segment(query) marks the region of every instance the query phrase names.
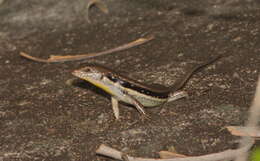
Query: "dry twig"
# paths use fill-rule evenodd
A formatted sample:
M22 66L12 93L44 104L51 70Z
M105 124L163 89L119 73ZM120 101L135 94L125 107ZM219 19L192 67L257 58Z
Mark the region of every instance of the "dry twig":
M256 129L258 128L256 127L251 127L235 126L228 126L226 127L232 135L239 136L247 136L255 138L255 139L260 138L260 131Z
M160 158L164 159L173 158L180 158L189 157L187 156L182 154L174 153L176 152L165 151L161 151L159 152Z
M92 53L77 55L70 55L62 56L52 55L47 59L48 60L35 57L32 56L24 52L20 52L20 54L21 56L26 58L37 62L50 63L60 62L73 61L87 59L103 55L106 55L112 53L117 52L131 48L145 43L155 38L152 36L149 37L145 38L140 38L132 42L119 46L115 48L110 49L100 52L96 53Z
M249 112L249 116L248 120L246 124L246 127L251 128L249 127L254 127L256 128L259 120L260 114L260 78L259 76L255 95L252 106L250 108ZM250 137L246 136L244 136L241 141L240 143L240 147L242 147L248 144L250 140ZM242 156L238 157L237 157L235 161L246 161L248 156L248 154L246 151ZM258 129L255 130L259 131L258 130Z
M135 157L127 156L127 159L130 161L213 161L226 160L230 160L235 158L248 151L254 143L254 141L253 139L249 139L250 141L247 145L238 149L232 150L227 150L222 152L216 153L200 156L189 157L183 158L164 159L160 159L144 158ZM96 153L102 155L110 157L115 159L122 160L122 156L126 157L123 153L115 149L109 147L103 144L96 150Z

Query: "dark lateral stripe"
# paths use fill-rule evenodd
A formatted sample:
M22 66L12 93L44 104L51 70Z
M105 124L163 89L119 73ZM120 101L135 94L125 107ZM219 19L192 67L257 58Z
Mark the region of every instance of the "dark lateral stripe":
M150 96L158 98L168 98L168 94L170 93L166 92L168 93L160 93L149 90L138 86L130 83L126 81L122 80L121 80L110 75L106 75L109 80L115 83L119 83L121 85L125 88L131 89L140 93Z

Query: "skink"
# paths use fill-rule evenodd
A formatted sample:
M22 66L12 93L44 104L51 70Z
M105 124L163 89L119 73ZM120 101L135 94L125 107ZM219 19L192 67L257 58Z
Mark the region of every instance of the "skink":
M118 101L121 101L130 104L134 105L139 112L146 115L144 107L150 107L159 106L167 102L173 101L187 96L186 92L180 90L186 83L193 74L200 69L216 61L221 56L219 56L203 64L197 66L190 71L180 83L176 87L175 85L168 87L161 85L151 85L145 84L118 73L106 67L97 64L87 65L86 67L73 71L72 74L77 77L81 79L85 80L102 89L111 95L112 108L116 119L119 119L119 112Z

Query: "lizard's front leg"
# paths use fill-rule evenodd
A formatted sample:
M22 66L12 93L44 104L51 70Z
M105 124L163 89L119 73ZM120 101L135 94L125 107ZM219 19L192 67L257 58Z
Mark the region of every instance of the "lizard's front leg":
M111 96L111 100L113 112L116 119L118 120L119 118L119 112L118 101L115 97Z
M146 116L145 109L144 111L144 106L138 101L133 97L129 95L124 95L125 99L127 99L129 103L135 106L138 111L142 114ZM111 99L113 112L116 119L118 120L119 118L119 109L118 100L114 97L112 95Z

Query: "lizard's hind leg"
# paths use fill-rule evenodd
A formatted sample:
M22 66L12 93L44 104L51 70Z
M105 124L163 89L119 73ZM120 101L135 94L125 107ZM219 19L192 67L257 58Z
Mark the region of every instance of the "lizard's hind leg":
M185 91L175 91L177 92L170 93L169 97L167 101L168 102L174 101L181 98L188 97L188 93Z

